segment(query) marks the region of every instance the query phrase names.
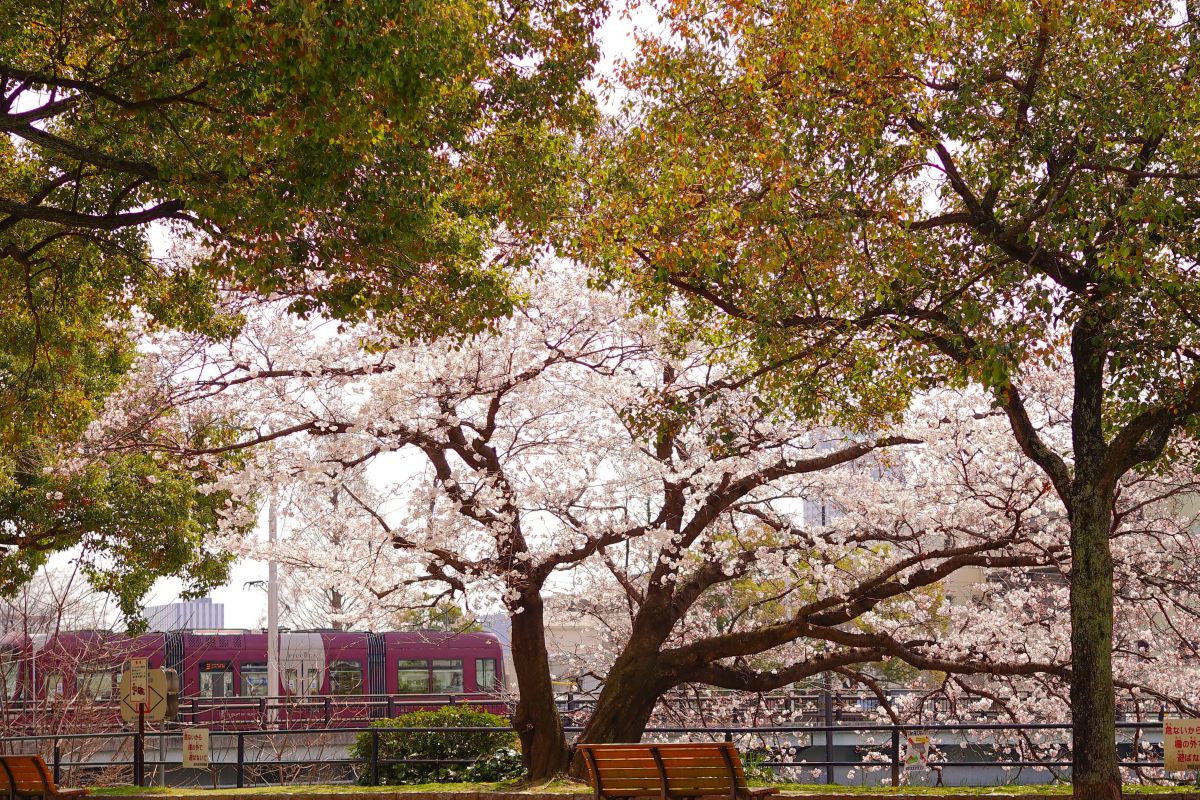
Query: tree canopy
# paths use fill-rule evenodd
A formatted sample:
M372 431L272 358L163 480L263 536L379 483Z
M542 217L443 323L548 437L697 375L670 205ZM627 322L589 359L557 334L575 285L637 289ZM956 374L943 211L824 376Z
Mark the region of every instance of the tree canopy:
M5 561L5 588L43 557L105 529L107 543L144 535L150 543L198 525L203 514L164 519L159 537L123 486L123 473L149 474L150 462L92 460L92 477L67 490L44 477L74 448L134 362L137 338L155 329L178 328L220 337L236 327L237 319L217 312L213 301L221 285L287 299L294 313L387 320L391 329L409 335L478 329L512 307L503 266L520 258L554 203L571 133L594 118L590 98L579 88L596 53L592 38L602 4L591 2L477 3L329 2L167 3L78 0L65 3L5 2L0 17L0 226L0 490L5 511L0 543L17 549L17 561ZM206 502L186 469L166 481L162 464L156 473L182 494L158 507L198 511ZM38 522L64 503L76 512L85 500L90 505L69 524ZM166 238L198 240L187 258L171 258L161 245ZM156 569L122 551L111 554L128 568ZM159 570L168 575L182 564L170 557Z
M1194 426L1200 407L1200 283L1195 276L1200 198L1200 135L1194 11L1167 0L1128 2L848 2L739 4L701 1L663 5L664 34L650 36L623 78L632 95L630 114L598 141L583 208L594 215L576 239L581 255L643 288L651 300L682 292L696 316L719 310L725 329L749 342L802 408L825 388L884 374L898 393L914 385L975 379L992 388L1024 453L1042 468L1071 519L1076 796L1107 797L1119 792L1112 729L1112 555L1107 544L1115 487L1129 470L1154 468L1179 430ZM1023 381L1041 363L1073 375L1070 434L1051 437L1024 404Z

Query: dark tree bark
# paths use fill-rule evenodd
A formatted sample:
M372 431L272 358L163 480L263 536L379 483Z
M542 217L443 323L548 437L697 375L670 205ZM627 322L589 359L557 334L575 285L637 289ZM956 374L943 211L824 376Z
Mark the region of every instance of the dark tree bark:
M639 742L661 694L674 685L675 681L664 681L661 650L678 618L667 604L663 585L652 586L633 622L630 639L618 656L607 674L595 707L578 739L579 743ZM582 759L576 756L571 765L571 774L578 778L586 778L586 770Z
M1115 695L1112 666L1113 610L1113 566L1109 540L1111 525L1111 506L1093 494L1085 500L1084 493L1078 494L1070 516L1073 559L1070 591L1072 659L1071 704L1072 708L1074 765L1073 774L1074 797L1080 800L1102 800L1121 797L1121 782L1115 743Z
M661 686L662 678L661 667L657 648L640 648L624 651L609 672L594 711L579 738L580 743L639 742L660 695L667 687Z
M522 595L519 613L511 614L511 645L520 698L513 719L513 725L519 736L529 780L536 782L548 780L567 770L569 755L561 720L555 702L545 638L544 605L539 591L535 590Z
M1071 698L1073 725L1073 797L1097 800L1121 797L1121 781L1115 743L1115 693L1112 670L1113 613L1113 564L1110 542L1115 477L1110 478L1106 466L1109 449L1103 426L1104 373L1106 357L1096 325L1085 321L1076 325L1073 331L1072 356L1075 375L1072 424L1075 470L1069 497L1063 497L1070 519L1072 560L1070 595L1072 658Z

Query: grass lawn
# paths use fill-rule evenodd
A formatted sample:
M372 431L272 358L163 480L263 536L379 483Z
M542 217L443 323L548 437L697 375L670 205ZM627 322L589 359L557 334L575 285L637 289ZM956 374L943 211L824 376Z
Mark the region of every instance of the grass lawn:
M239 795L342 794L359 794L408 792L465 793L495 792L500 793L521 792L567 794L591 794L587 784L561 780L533 787L515 782L481 783L450 783L372 787L348 785L295 785L219 790L222 794L231 793ZM1070 796L1070 786L982 787L975 788L961 787L930 788L926 787L846 787L800 784L776 784L787 794L803 796L807 794L856 796L864 794L918 797L935 797L949 795L977 795L983 797L1002 797L1013 794L1055 796ZM149 795L190 797L213 793L211 788L138 787L122 786L95 788L93 794L103 796ZM1135 796L1185 792L1194 787L1185 786L1163 787L1134 785L1125 787L1126 795ZM1200 799L1200 787L1195 787L1196 797Z

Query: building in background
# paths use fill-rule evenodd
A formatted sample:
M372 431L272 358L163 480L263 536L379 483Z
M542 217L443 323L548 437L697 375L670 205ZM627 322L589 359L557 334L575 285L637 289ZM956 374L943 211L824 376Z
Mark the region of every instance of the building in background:
M145 614L149 630L162 632L187 629L194 630L199 629L203 630L220 629L224 627L224 605L207 598L146 607Z

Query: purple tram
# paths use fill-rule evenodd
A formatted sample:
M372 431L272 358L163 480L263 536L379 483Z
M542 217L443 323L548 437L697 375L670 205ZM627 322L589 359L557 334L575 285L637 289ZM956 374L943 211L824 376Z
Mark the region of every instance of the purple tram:
M9 723L20 717L24 727L36 727L34 717L70 715L97 724L119 724L118 685L123 665L131 658L147 657L151 667L175 669L180 679L180 721L222 728L253 728L268 724L290 727L359 726L369 720L452 703L468 703L496 713L508 713L500 694L504 683L503 653L499 642L493 634L416 631L378 633L327 630L281 632L279 639L279 685L268 686L266 633L243 631L177 631L130 637L103 631L64 632L52 637L9 634L0 639L0 699Z

